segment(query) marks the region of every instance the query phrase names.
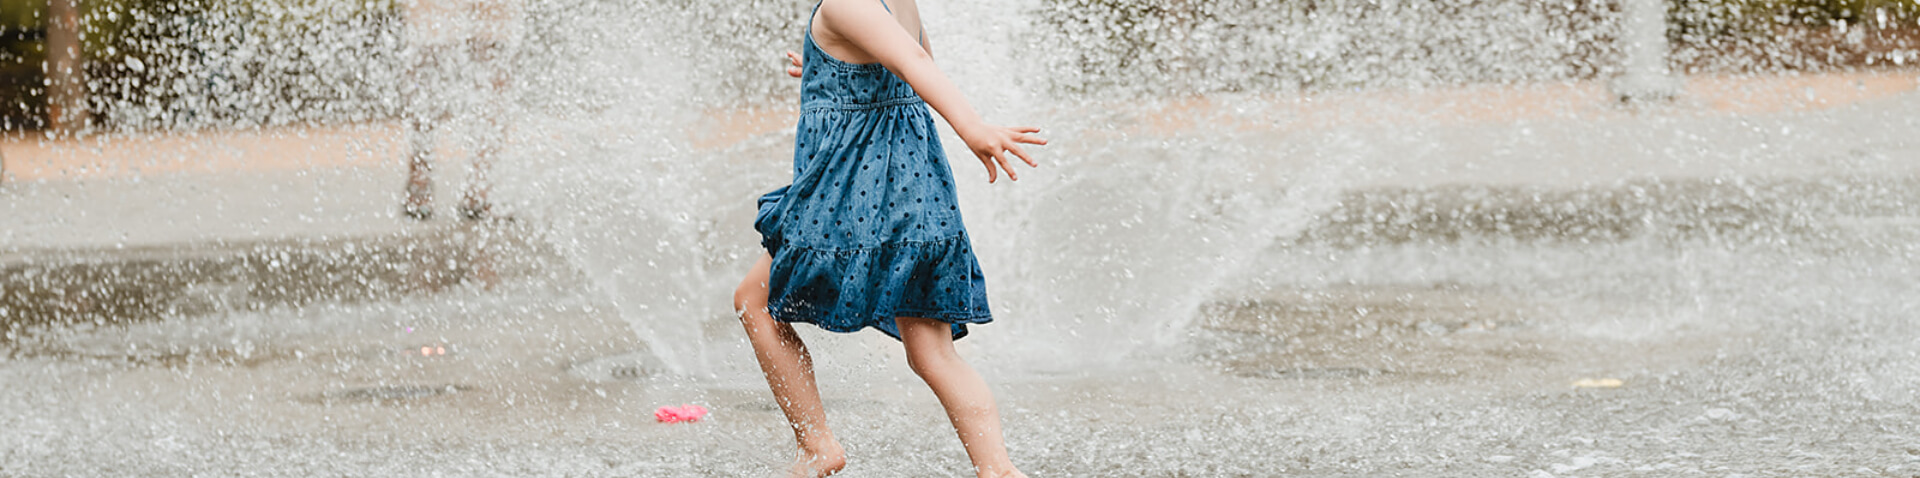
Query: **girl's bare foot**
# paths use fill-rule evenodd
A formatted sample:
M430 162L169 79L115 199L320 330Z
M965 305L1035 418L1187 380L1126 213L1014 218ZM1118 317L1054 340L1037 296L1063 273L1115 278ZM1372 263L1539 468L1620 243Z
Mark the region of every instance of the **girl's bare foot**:
M1025 474L1016 469L1012 470L1000 471L983 471L976 474L980 478L1028 478Z
M804 447L799 451L797 459L790 469L787 476L791 478L820 478L834 475L843 469L846 464L845 450L836 442L830 442L824 445L813 447Z

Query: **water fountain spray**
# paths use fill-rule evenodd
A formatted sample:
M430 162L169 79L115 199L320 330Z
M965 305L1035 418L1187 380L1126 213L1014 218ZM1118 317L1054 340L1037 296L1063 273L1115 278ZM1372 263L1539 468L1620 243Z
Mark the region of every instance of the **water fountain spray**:
M1672 74L1669 64L1670 47L1667 35L1667 3L1663 0L1623 0L1624 17L1622 22L1623 52L1625 57L1622 74L1609 84L1614 94L1624 103L1655 103L1667 101L1679 94L1682 85Z

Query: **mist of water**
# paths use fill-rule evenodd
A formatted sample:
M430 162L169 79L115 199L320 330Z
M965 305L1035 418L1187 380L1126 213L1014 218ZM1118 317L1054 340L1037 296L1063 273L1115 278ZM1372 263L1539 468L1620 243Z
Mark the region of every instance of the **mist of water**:
M1177 96L1146 103L1123 102L1143 90L1198 92L1261 87L1261 83L1207 78L1213 72L1284 81L1284 91L1312 85L1387 87L1467 80L1565 78L1571 69L1546 67L1595 34L1539 28L1553 17L1528 9L1471 12L1436 23L1416 8L1323 10L1248 32L1232 27L1275 20L1274 12L1255 9L1174 16L1195 33L1169 33L1125 22L1166 20L1076 16L1092 25L1126 26L1130 31L1060 29L1046 19L1070 4L1015 0L962 6L929 1L927 27L940 63L988 117L1005 123L1041 125L1055 145L1038 151L1045 165L1021 183L991 186L962 180L963 205L989 277L1001 331L980 347L997 360L1070 368L1158 350L1178 341L1198 306L1228 276L1276 238L1288 237L1336 201L1338 192L1387 156L1419 148L1418 139L1364 139L1348 131L1318 129L1287 136L1181 127L1141 127L1156 116L1202 123L1268 114L1263 97L1223 97L1216 107L1183 112ZM569 22L574 32L628 33L628 38L583 45L589 62L552 65L626 78L636 84L591 118L556 118L577 128L638 134L628 140L576 135L529 162L527 204L557 224L554 237L666 362L682 372L707 371L713 358L702 356L703 331L732 316L724 298L758 252L747 224L753 195L783 183L791 132L755 139L724 151L703 151L675 138L698 113L729 108L730 92L699 86L722 76L748 86L780 81L776 53L792 45L804 8L701 7L671 14L700 29L742 24L780 28L743 52L716 53L720 41L700 35L661 34L659 9L638 8ZM1344 35L1351 32L1418 24L1426 29L1363 42ZM1181 53L1102 49L1137 37L1155 45L1187 45ZM1436 34L1461 47L1455 54L1414 56ZM958 149L948 153L961 179L977 176L972 156ZM1151 71L1072 67L1086 62L1146 65ZM1231 64L1200 63L1221 50L1247 54ZM1565 34L1556 41L1524 41L1519 31ZM1354 57L1395 59L1400 65L1333 60ZM608 77L586 73L571 80L593 83ZM1263 65L1256 58L1290 58ZM969 25L993 25L984 34Z
M1312 112L1286 99L1355 91L1418 91L1467 84L1548 82L1611 77L1623 71L1623 45L1663 46L1658 28L1624 31L1614 4L1590 2L1374 2L1370 3L1152 2L1133 4L1060 0L997 0L984 3L926 2L927 26L939 63L993 122L1040 125L1055 145L1038 150L1043 166L1018 184L984 185L965 150L949 151L1000 321L986 330L992 355L1067 367L1158 350L1180 339L1199 304L1268 244L1297 234L1375 172L1440 154L1423 135L1440 121L1375 123L1400 113L1392 102L1348 101L1328 124L1247 130L1246 123L1279 124ZM148 28L177 30L174 43L141 46L164 60L116 59L143 80L118 85L171 91L168 95L111 94L112 123L131 130L250 126L414 115L433 119L442 144L506 144L492 176L499 213L542 225L547 240L633 328L661 363L684 374L712 372L709 336L731 319L730 288L759 253L749 224L755 195L784 183L792 131L773 132L721 147L697 144L713 116L745 108L792 107L795 83L780 74L780 51L795 48L809 5L802 2L628 2L541 0L492 13L447 13L430 23L397 21L407 3L370 10L296 2L267 2L152 23ZM446 183L458 183L458 168L442 167ZM325 19L304 26L287 18Z
M1911 9L1822 17L1823 29L1791 30L1729 4L1667 3L1668 58L1661 61L1656 18L1619 1L1289 1L921 0L937 61L991 122L1044 127L1039 168L992 186L956 137L943 136L997 317L957 345L995 389L1013 458L1035 476L1678 475L1693 474L1912 475L1920 421L1906 398L1920 392L1911 319L1920 309L1919 96L1912 69L1874 69L1920 58L1892 26L1916 21ZM732 2L579 0L358 2L146 2L166 11L121 14L160 39L96 56L97 133L220 142L236 134L300 136L349 123L367 127L331 135L400 162L410 142L434 148L437 207L476 182L491 184L492 220L468 222L445 210L421 225L401 216L404 164L290 169L280 183L220 171L0 184L0 204L42 224L92 225L0 235L76 249L0 249L0 472L85 475L423 474L606 476L756 476L791 459L792 434L759 375L727 299L761 249L752 224L755 197L789 181L797 82L780 72L812 5L798 0ZM824 333L804 326L834 427L857 461L847 476L939 476L969 469L944 416L884 335ZM317 236L120 248L167 221ZM264 210L341 205L353 213L284 230L226 220ZM1622 102L1618 78L1665 73L1683 87ZM656 424L653 407L693 403L713 410L703 423ZM423 4L512 6L405 16ZM54 134L46 144L93 146ZM1869 65L1823 74L1821 64ZM306 196L359 196L337 204Z

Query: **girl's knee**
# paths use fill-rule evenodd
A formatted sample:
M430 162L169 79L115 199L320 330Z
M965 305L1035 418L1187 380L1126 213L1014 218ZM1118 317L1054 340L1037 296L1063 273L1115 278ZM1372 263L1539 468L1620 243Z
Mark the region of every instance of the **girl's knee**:
M751 310L765 308L769 292L768 281L771 258L763 254L761 258L742 280L734 293L733 306L737 314L744 314Z
M733 306L737 314L744 314L748 311L758 308L764 308L767 294L765 286L751 277L741 281L741 284L737 287L733 297Z
M917 375L925 377L930 373L936 373L946 359L936 352L920 350L909 348L906 355L907 362L911 370Z
M907 360L910 369L923 378L948 370L953 369L955 364L961 363L961 359L952 347L931 347L924 349L908 349Z
M917 374L924 376L930 372L936 372L950 367L950 365L961 360L953 346L950 336L946 335L946 328L942 327L940 331L942 335L936 336L924 333L910 333L906 330L902 330L908 365Z

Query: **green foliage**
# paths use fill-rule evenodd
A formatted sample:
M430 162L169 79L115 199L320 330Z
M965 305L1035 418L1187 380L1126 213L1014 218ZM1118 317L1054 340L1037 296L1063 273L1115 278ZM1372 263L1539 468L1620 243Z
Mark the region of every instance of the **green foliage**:
M399 49L394 41L404 0L82 0L82 37L92 108L107 123L151 127L229 122L258 123L297 121L337 115L341 100L351 98L351 118L382 114L376 96L391 92L391 77L368 78L366 66ZM0 0L0 65L0 130L39 126L45 107L43 70L47 0Z
M1679 0L1669 4L1669 39L1674 46L1674 61L1686 71L1730 71L1805 70L1870 66L1878 60L1900 57L1916 47L1911 40L1920 29L1920 0Z
M1770 20L1776 23L1827 26L1837 23L1876 26L1880 18L1891 20L1912 20L1920 10L1920 1L1912 0L1745 0L1739 2L1749 17Z
M40 19L45 15L46 0L0 0L0 28L34 28L40 23Z
M44 41L40 39L39 30L46 8L46 0L0 0L0 130L8 130L26 126L38 125L38 112L44 110L45 100L41 65L45 62Z
M1844 25L1874 28L1920 28L1914 21L1920 18L1920 0L1679 0L1669 4L1671 31L1676 40L1699 42L1714 42L1728 39L1723 37L1770 33L1779 28L1805 28L1822 29Z
M1066 54L1049 58L1054 85L1068 92L1166 94L1394 86L1606 78L1616 74L1622 58L1619 39L1622 0L1045 0L1034 14L1048 49ZM1666 0L1675 64L1691 71L1775 71L1851 67L1912 54L1914 33L1920 31L1920 0Z
M1612 16L1612 2L1604 0L1137 0L1045 0L1036 15L1045 48L1066 54L1049 58L1054 86L1068 93L1150 95L1340 89L1366 87L1553 80L1604 75L1615 51L1607 22Z
M329 26L356 19L396 19L402 10L399 0L88 0L84 35L89 57L100 63L121 61L129 51L152 51L151 45L172 43L184 37L202 34L229 26L218 23L245 24L241 29L259 32L269 31L295 36L314 33Z

